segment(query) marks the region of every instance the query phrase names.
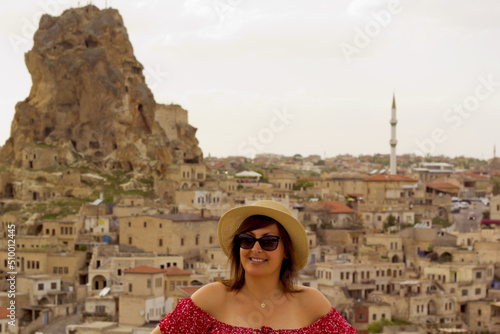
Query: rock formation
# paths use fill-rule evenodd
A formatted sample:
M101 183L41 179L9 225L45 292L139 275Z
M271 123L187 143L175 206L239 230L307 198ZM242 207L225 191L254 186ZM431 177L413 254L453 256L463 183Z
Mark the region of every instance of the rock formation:
M137 172L147 177L163 177L170 164L183 163L202 163L202 153L195 137L196 129L187 123L187 112L178 106L158 105L145 82L143 67L136 59L121 17L117 10L109 9L100 10L94 6L90 5L86 7L68 10L58 17L43 15L34 38L34 47L24 57L33 82L29 96L17 105L10 136L0 152L0 164L10 167L35 170L52 167L69 166L76 167L88 164L108 170L118 169Z

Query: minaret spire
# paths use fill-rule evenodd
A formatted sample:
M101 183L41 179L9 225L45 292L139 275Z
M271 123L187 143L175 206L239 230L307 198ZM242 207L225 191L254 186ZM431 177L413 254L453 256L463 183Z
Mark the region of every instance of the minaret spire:
M391 135L390 144L391 148L390 163L390 174L392 175L396 175L397 173L396 158L396 147L397 143L396 136L396 126L397 122L396 115L396 110L395 93L393 93L392 111L391 116L390 125L391 123Z

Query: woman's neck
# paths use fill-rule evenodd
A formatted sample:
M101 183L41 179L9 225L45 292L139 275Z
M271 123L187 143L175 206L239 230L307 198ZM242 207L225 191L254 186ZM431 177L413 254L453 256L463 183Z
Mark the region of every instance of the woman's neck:
M283 291L282 284L278 277L274 277L264 276L258 277L246 275L245 278L245 282L242 288L249 290L250 294L259 299L271 298L272 296L283 295Z

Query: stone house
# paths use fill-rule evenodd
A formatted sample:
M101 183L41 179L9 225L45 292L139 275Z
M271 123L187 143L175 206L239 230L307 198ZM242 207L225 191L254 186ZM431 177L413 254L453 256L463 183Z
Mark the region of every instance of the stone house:
M165 214L161 215L144 215L124 217L120 217L119 237L121 245L133 246L144 251L167 255L174 254L182 256L187 259L200 257L200 249L208 247L213 247L218 245L217 234L217 226L219 217L204 217L199 214Z
M361 196L365 196L366 192L366 185L363 179L365 179L367 175L362 173L346 172L332 172L327 175L321 183L323 187L327 187L329 194L328 200L334 201L338 201L343 199L349 194L361 194Z
M470 301L468 304L466 316L466 322L470 331L478 333L485 332L495 333L500 332L500 301L500 290L496 289L490 289L487 297L479 300Z
M350 263L338 261L333 262L322 262L316 264L316 276L318 279L318 288L327 295L328 287L337 286L343 287L348 292L350 297L355 299L366 300L372 292L379 291L390 294L393 289L391 281L402 276L405 269L404 263L392 263L388 262L368 263Z
M93 248L92 258L88 267L88 279L87 294L89 297L96 296L105 288L110 288L111 295L116 295L124 290L124 284L125 270L145 265L151 267L162 269L166 269L170 267L183 267L184 261L182 257L177 255L158 255L153 253L139 252L130 252L120 251L120 247L116 245L100 245Z
M306 203L303 215L304 221L310 222L318 228L331 229L329 228L338 229L353 228L356 223L356 212L352 209L340 202L328 202L323 201L315 203Z
M48 221L42 222L41 232L42 236L49 237L53 237L57 238L57 244L62 246L69 250L74 250L76 242L78 241L79 233L83 226L83 217L79 216L68 216L58 220Z
M173 310L177 304L180 296L178 288L191 286L191 272L181 269L177 267L169 267L164 270L164 295L166 298L166 306L165 313L167 314Z
M401 236L393 234L377 234L371 233L366 235L366 246L375 245L380 245L384 246L385 250L383 256L390 260L392 263L403 262L405 261L403 242Z
M495 195L497 196L492 196L490 200L490 219L495 220L500 220L500 195Z
M357 251L364 242L364 231L360 230L325 229L317 232L319 237L322 241L322 245L330 246L334 248L336 254L339 254ZM318 261L325 261L324 255L320 259L315 259Z
M119 296L119 325L140 326L149 322L158 322L164 317L165 313L164 278L164 270L147 266L142 266L125 270L124 293Z
M267 178L268 182L272 184L274 188L281 190L291 191L293 190L293 186L296 182L296 178L295 174L284 169L274 168L267 168L263 170L264 175L262 177Z
M61 277L57 276L42 274L37 275L25 275L17 277L17 283L19 291L29 291L30 301L30 305L46 305L48 304L59 305L67 303L72 300L71 295L74 294L69 291L63 291L61 281Z
M157 196L167 203L175 203L175 192L179 190L196 190L202 188L206 180L207 169L205 165L197 163L190 164L184 163L186 164L174 164L169 166L166 174L168 179L158 179L154 181L155 192Z
M384 319L388 320L392 319L391 306L387 303L382 302L364 301L354 302L354 320L351 324L355 327L357 334L369 334L368 325L372 322L380 321Z
M81 274L80 270L86 268L86 254L83 252L76 252L68 251L62 252L48 251L34 248L36 249L27 249L23 250L19 249L16 252L16 269L18 274L41 275L48 275L57 274L61 279L72 283L81 282ZM6 250L0 250L0 269L8 271L7 263L8 255Z

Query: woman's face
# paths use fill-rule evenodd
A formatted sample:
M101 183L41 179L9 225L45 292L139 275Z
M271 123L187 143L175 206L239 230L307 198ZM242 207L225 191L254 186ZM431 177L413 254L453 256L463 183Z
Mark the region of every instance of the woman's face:
M251 249L246 249L240 248L240 255L241 263L247 275L261 276L277 274L278 278L282 263L285 256L285 248L282 240L280 239L278 243L278 247L272 251L267 251L261 248L260 243L256 241ZM280 236L278 227L276 223L260 228L245 233L258 239L265 236Z

